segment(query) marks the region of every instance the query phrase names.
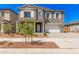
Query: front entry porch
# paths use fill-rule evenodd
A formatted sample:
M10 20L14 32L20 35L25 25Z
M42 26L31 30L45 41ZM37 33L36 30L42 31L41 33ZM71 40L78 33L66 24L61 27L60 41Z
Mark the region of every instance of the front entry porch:
M44 29L45 31L44 26L44 22L35 22L35 33L44 33Z
M34 26L33 24L34 30L33 28L34 32L35 33L44 33L45 32L45 28L44 21L27 21L28 24L32 24L33 22ZM22 21L20 22L23 27L24 22L25 21ZM18 32L17 28L16 31ZM18 24L18 23L17 22L17 24Z
M41 33L42 31L42 23L36 23L35 30L36 33Z

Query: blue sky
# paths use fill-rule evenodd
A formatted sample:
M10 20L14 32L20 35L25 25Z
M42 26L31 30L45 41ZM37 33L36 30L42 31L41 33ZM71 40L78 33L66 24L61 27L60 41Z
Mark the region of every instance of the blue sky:
M64 22L67 23L73 21L79 20L79 4L37 4L37 6L41 6L54 10L52 9L57 10L64 10L64 14L65 14L64 18ZM7 8L11 9L17 13L18 13L18 9L17 8L25 4L0 4L0 9L9 9Z

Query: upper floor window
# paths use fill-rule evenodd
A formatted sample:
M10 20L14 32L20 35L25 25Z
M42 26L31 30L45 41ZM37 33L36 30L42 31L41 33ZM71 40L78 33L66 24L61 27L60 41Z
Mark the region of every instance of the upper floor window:
M4 16L4 12L1 12L1 16L3 17Z
M51 14L49 13L45 13L45 18L47 19L51 18Z
M42 11L38 11L38 15L42 15Z
M60 12L55 12L54 17L54 19L60 19L61 17L61 16Z
M24 17L31 17L31 12L24 12Z

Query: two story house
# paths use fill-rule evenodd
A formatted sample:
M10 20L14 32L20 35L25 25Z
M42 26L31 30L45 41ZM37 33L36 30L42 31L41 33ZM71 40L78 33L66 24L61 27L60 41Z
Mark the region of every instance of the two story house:
M12 30L11 30L12 32L16 32L16 20L18 20L18 15L13 11L11 9L0 9L0 33L8 33L9 29L6 29L11 27ZM9 24L9 26L8 25ZM12 25L10 26L10 25ZM12 26L12 27L11 26Z
M34 33L38 33L51 32L63 32L64 20L64 11L62 10L51 10L47 8L42 7L34 5L28 4L29 5L24 5L18 8L19 10L18 18L18 22L24 23L23 22L25 21L23 20L28 20L30 22L31 19L34 19L35 21L34 29Z

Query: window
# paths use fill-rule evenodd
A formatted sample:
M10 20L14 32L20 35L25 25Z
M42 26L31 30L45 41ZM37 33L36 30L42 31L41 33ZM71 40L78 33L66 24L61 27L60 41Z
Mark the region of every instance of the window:
M46 19L49 19L50 14L48 13L46 13L45 16Z
M59 13L56 13L56 18L59 18Z
M24 17L31 17L31 13L29 12L24 12Z
M1 16L3 17L4 16L4 12L1 12Z
M42 15L42 11L38 11L38 15Z
M60 12L56 12L54 15L55 20L56 19L60 19L60 15L61 17Z

